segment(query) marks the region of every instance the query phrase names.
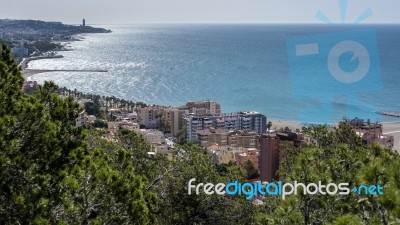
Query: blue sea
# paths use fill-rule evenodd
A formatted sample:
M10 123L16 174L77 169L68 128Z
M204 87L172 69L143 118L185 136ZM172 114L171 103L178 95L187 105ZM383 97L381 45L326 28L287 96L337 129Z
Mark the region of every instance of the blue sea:
M33 69L95 70L100 69L109 71L105 73L85 72L49 72L35 75L32 79L42 82L46 80L53 80L61 86L85 92L161 105L179 106L188 101L211 99L221 103L222 112L229 112L250 110L262 112L270 118L306 122L332 122L332 118L339 120L344 116L351 117L356 116L367 119L383 121L400 120L400 118L382 117L374 112L378 110L400 111L399 91L400 83L400 25L354 25L350 26L322 25L210 24L148 24L144 25L97 25L114 31L107 34L83 34L77 36L83 40L66 44L72 51L61 52L64 58L33 61L28 66ZM382 83L379 89L369 89L369 84L363 84L365 92L347 98L339 89L336 97L331 99L323 96L335 96L331 89L322 82L317 90L310 90L306 88L299 99L298 91L294 92L295 84L289 68L288 39L295 37L304 37L322 34L333 34L339 32L350 32L359 29L368 29L376 31L376 41L380 63L379 74ZM311 77L318 76L309 65L311 78L300 82L320 82ZM321 56L316 61L325 59Z

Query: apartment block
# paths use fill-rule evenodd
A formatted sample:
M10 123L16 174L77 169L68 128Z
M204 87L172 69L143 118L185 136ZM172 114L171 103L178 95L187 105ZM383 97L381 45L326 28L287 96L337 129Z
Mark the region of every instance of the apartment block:
M180 116L181 114L178 109L174 108L166 108L163 113L163 118L165 122L167 132L172 134L172 135L176 136L180 129L182 129L182 116Z
M207 130L212 127L213 127L213 122L212 117L202 116L192 115L190 115L185 118L187 137L188 141L192 141L197 140L197 131L202 130Z
M277 177L276 172L278 171L279 165L279 146L280 142L278 137L274 134L262 134L260 140L261 145L260 154L260 177L261 181L265 181L270 182L276 180Z
M227 145L231 146L236 147L253 148L260 149L260 134L258 134L254 132L246 132L243 131L239 132L231 132L227 137Z
M157 124L158 121L162 118L164 111L164 107L156 106L147 106L149 107L139 108L137 109L138 121L140 125L144 125L147 128L155 128Z
M201 146L206 147L207 147L213 144L217 144L221 146L223 146L227 145L227 137L229 133L228 131L219 128L217 129L213 127L209 127L208 129L198 130L196 131L197 139L200 143Z
M310 137L304 135L300 133L288 132L281 132L279 133L269 133L261 135L260 140L260 177L262 181L270 182L278 179L277 173L281 159L285 156L285 152L281 148L281 142L287 142L294 146L299 147L303 147L306 143L311 141Z
M261 134L266 132L267 128L267 117L258 112L241 112L239 113L240 119L240 130L254 131Z
M194 102L194 101L187 102L185 106L180 107L179 109L184 110L188 110L189 115L190 114L199 115L216 115L221 113L221 109L220 104L214 101L208 100L204 101L198 101Z
M156 128L161 129L167 133L171 133L171 134L175 135L185 126L184 119L186 114L188 114L188 110L181 109L177 108L157 106L150 106L146 107L137 109L138 121L140 125L144 125L147 128L152 129Z
M240 130L250 132L255 132L261 134L266 132L266 127L267 117L257 112L239 112L235 113L227 113L211 116L195 115L191 114L185 117L185 124L186 124L188 140L191 141L198 139L196 133L199 130L203 130L208 129L212 127L229 131L238 131Z

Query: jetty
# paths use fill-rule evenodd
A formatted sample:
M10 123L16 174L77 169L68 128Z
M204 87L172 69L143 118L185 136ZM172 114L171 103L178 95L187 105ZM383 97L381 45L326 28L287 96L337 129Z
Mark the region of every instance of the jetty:
M98 69L94 70L69 70L65 69L53 70L47 70L29 69L25 69L22 71L22 75L26 78L32 76L36 74L50 72L88 72L105 73L109 71L107 70L102 70Z
M376 113L378 114L388 116L396 117L400 117L400 112L383 111L380 111Z
M34 60L49 59L63 58L63 55L50 54L49 55L36 57L24 58L22 62L18 65L22 67L22 75L26 78L27 78L36 74L50 72L90 72L103 73L108 72L108 70L96 69L80 70L82 69L56 69L52 70L36 69L28 69L28 64L29 62Z

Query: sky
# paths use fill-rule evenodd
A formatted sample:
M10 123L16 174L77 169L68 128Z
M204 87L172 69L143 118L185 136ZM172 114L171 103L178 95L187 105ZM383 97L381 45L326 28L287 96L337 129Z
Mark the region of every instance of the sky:
M47 21L58 21L69 24L79 24L85 17L87 24L124 24L147 23L324 23L315 16L319 10L333 23L342 23L339 4L347 5L345 23L353 23L366 9L371 8L372 15L362 22L367 23L400 23L400 0L395 0L111 0L14 0L10 1L0 0L1 5L6 6L0 8L0 19L35 19Z

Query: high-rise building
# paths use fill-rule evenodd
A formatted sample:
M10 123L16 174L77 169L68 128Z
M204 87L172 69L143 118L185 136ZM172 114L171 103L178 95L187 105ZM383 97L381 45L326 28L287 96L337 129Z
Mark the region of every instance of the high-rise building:
M306 137L300 133L287 132L283 132L274 134L270 133L261 135L260 140L260 177L262 181L270 182L278 179L277 173L281 159L285 157L286 152L281 150L280 146L281 142L286 142L293 146L298 147L304 146L306 142L310 139Z
M202 130L207 130L213 126L212 118L206 116L202 116L190 115L185 118L186 129L187 135L187 139L188 141L192 141L197 140L197 131Z
M215 115L200 115L190 114L185 117L185 124L186 124L188 140L190 141L195 140L197 131L207 129L211 127L223 129L227 131L232 131L239 130L258 133L259 134L266 133L266 129L267 117L257 112L237 112L235 113L226 113Z
M240 112L239 114L240 122L239 127L240 125L240 130L247 130L256 132L261 134L266 132L267 128L267 117L258 112Z
M167 131L173 135L176 136L181 128L179 127L181 127L180 123L182 123L179 116L180 116L179 111L178 109L174 108L167 108L164 110L164 114L163 117L165 121Z
M261 181L265 181L270 182L276 180L277 177L276 172L278 171L279 165L279 144L280 142L278 137L274 134L262 134L260 140L261 145L260 150L260 177Z

